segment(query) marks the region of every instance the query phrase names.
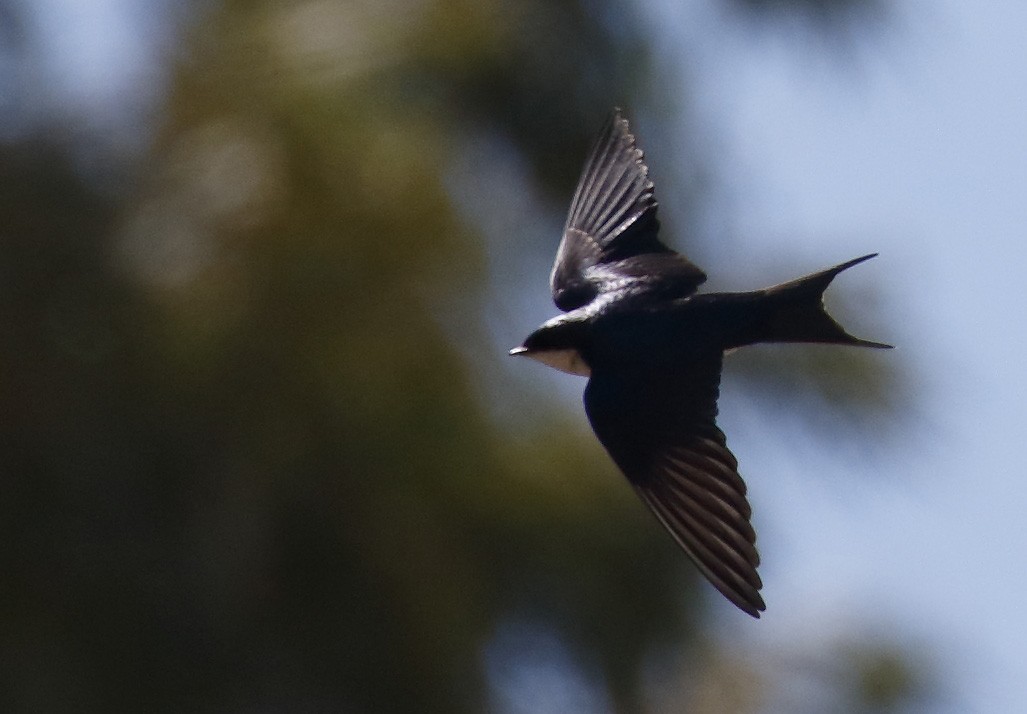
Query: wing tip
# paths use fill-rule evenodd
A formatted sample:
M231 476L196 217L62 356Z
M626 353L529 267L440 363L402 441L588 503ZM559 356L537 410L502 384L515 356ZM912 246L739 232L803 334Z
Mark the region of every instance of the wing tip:
M752 599L737 601L732 598L727 598L741 610L755 619L761 619L761 614L766 611L766 606L764 600L757 591Z
M690 558L699 571L714 588L729 601L741 610L756 619L760 618L760 613L766 610L765 602L759 592L763 585L755 564L750 563L750 567L741 569L728 565L728 573L709 560L710 553L705 552L706 546L696 539L688 539L686 530L675 528L670 514L667 508L657 496L641 487L635 485L635 490L652 513L677 544Z

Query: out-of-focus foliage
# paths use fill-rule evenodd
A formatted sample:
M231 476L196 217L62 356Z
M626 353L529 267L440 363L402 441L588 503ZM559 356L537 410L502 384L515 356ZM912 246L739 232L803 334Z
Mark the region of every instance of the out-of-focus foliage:
M885 21L889 13L888 3L883 0L730 0L729 4L735 7L742 16L750 17L754 22L765 25L778 20L798 21L807 23L817 30L832 36L852 30L856 26Z
M654 711L665 712L687 711L693 714L753 714L766 713L813 714L817 712L853 711L868 714L890 712L923 711L926 703L933 701L935 686L924 662L912 658L885 638L868 638L862 633L834 634L824 641L797 648L795 644L783 643L769 652L753 646L718 647L701 644L679 663L680 673L671 686L656 697Z
M516 618L553 633L619 712L643 710L645 670L660 652L687 652L704 625L689 564L651 522L588 434L538 393L533 430L512 437L490 416L472 376L466 356L493 363L476 307L486 289L482 237L448 192L446 176L468 130L495 132L528 160L541 195L559 203L575 175L592 129L613 102L630 99L647 70L646 43L629 8L616 2L309 1L203 4L183 33L152 146L129 164L82 170L73 130L49 123L0 145L0 560L3 564L0 705L3 711L482 711L491 699L483 661L499 625ZM466 318L455 336L441 306Z

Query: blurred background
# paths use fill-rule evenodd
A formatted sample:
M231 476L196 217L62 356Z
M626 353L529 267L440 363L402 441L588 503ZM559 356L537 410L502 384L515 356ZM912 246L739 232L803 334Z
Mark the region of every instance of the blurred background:
M1016 455L1024 424L1024 244L1027 173L1027 6L1008 0L982 4L872 0L266 0L0 0L0 710L7 712L700 712L1018 712L1027 698L1021 595L1027 587L1024 469ZM505 354L554 312L546 281L571 192L592 137L613 105L623 105L650 160L666 239L710 273L709 289L753 290L876 250L881 257L839 278L828 305L855 334L899 345L887 354L818 347L754 347L727 360L720 422L750 484L769 611L757 622L738 612L706 584L637 500L591 434L580 404L582 381Z

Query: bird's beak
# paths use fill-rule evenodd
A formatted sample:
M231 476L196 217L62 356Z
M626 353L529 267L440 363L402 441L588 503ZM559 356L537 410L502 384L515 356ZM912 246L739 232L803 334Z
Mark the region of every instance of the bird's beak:
M510 356L518 356L526 354L529 349L523 346L519 346L508 351Z

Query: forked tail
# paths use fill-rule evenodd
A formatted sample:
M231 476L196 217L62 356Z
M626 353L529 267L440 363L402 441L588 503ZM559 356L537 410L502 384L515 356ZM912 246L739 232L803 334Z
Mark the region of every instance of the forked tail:
M823 293L831 282L840 272L876 256L876 252L801 278L765 290L764 304L770 311L764 321L760 342L775 342L834 343L879 348L891 348L891 345L860 339L849 334L826 312L823 301Z

